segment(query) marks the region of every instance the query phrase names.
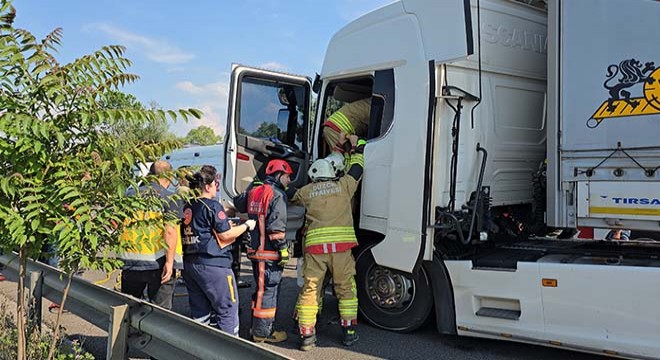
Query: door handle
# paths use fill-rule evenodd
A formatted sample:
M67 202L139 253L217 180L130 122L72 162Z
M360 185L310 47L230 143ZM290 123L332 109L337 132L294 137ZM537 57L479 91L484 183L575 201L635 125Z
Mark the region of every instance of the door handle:
M280 157L285 158L292 156L298 151L290 147L285 145L279 144L275 144L277 145L266 145L266 149L270 151L279 155Z

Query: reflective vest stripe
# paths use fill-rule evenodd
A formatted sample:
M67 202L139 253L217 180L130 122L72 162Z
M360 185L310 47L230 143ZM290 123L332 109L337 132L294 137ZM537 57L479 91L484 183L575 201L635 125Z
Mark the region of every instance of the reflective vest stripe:
M123 252L120 256L121 259L126 260L153 261L155 261L165 255L166 253L164 249L162 249L152 253Z
M351 122L345 115L338 111L337 111L329 117L328 120L333 123L345 133L348 134L354 134L355 132L354 128Z

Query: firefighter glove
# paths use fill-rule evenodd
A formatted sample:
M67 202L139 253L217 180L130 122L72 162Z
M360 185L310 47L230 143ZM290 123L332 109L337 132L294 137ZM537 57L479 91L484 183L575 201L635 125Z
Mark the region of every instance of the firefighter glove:
M249 231L255 230L254 229L256 225L256 221L252 219L247 219L244 224L246 225Z
M357 142L356 146L353 148L351 152L354 153L361 154L364 152L364 148L367 142L363 139L359 139Z
M278 264L279 266L283 267L288 263L289 259L289 255L288 248L283 249L279 250L280 256L280 260Z

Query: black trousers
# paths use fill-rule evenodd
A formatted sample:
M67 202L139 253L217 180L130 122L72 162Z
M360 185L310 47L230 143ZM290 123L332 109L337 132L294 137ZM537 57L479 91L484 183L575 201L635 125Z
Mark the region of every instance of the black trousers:
M148 299L152 303L167 309L171 309L173 300L174 290L176 278L173 276L167 283L161 284L161 279L162 269L154 270L123 270L121 276L121 292L141 299L146 288Z

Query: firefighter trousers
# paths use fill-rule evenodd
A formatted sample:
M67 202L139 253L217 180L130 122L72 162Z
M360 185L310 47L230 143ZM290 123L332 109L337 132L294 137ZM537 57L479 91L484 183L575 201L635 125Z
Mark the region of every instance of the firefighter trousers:
M252 261L253 273L256 286L255 291L252 296L252 335L258 337L267 337L271 335L276 314L279 290L279 286L282 278L283 267L274 262L266 261Z
M335 253L321 254L305 253L303 269L304 283L300 296L298 307L300 332L303 336L313 334L318 310L318 294L323 284L326 271L331 270L335 293L339 300L339 313L341 320L341 325L345 327L357 324L357 316L358 304L355 280L355 262L351 251Z

